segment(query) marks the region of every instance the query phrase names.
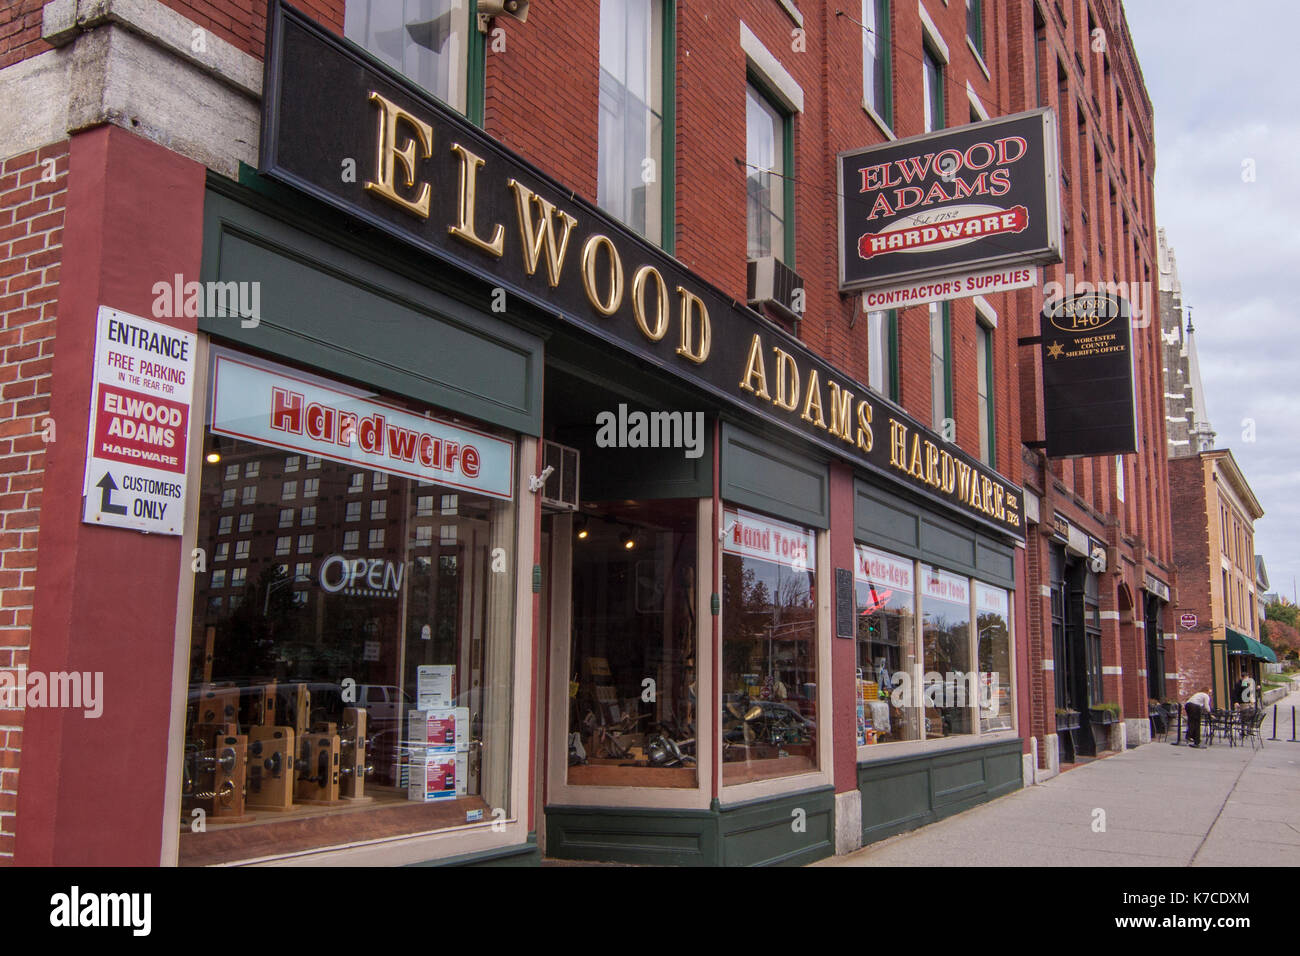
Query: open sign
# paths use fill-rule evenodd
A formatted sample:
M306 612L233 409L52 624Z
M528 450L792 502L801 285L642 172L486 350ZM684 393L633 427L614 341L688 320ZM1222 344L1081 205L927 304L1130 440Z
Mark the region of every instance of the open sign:
M395 596L401 589L404 570L404 564L381 559L347 558L341 555L332 555L322 562L318 576L321 587L328 593L353 593L358 589L388 596Z

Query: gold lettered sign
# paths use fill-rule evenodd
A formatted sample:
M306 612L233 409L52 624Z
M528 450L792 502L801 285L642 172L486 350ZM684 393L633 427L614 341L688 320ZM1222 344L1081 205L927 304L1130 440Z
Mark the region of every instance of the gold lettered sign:
M450 264L468 284L505 297L508 318L513 301L523 301L666 375L688 382L720 406L744 411L881 477L1006 534L1023 537L1020 489L878 396L636 234L505 148L435 98L287 6L273 4L269 20L267 95L263 98L262 173L343 211L429 256L440 273ZM341 162L355 156L355 177L340 176Z

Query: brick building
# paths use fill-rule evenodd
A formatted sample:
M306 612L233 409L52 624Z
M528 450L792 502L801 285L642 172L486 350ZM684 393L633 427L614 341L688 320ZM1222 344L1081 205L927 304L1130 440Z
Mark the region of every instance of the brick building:
M1216 708L1240 701L1233 693L1242 677L1250 677L1259 687L1261 662L1276 662L1276 654L1259 642L1259 612L1263 600L1257 589L1258 562L1254 550L1254 524L1264 513L1229 449L1213 449L1169 459L1176 564L1179 583L1177 614L1195 614L1195 627L1179 627L1176 655L1169 657L1170 671L1176 675L1179 699L1208 687Z
M1044 289L1016 293L1020 336L1033 338L1045 299L1091 288L1116 292L1131 301L1138 453L1050 461L1033 445L1044 438L1040 352L1024 347L1019 355L1021 433L1025 441L1022 477L1032 524L1028 543L1029 669L1033 676L1032 725L1040 769L1050 774L1058 762L1120 746L1119 728L1141 741L1147 729L1147 699L1165 697L1164 676L1159 660L1171 630L1167 609L1174 585L1160 335L1153 284L1157 268L1157 236L1153 207L1154 146L1151 105L1119 2L1011 3L1007 32L1026 39L1014 56L1012 110L1051 105L1060 119L1066 252L1063 264L1046 270ZM1108 726L1088 718L1091 709L1102 703L1119 704L1123 724ZM1079 729L1055 733L1068 722Z
M382 863L570 857L682 863L800 862L844 851L1020 787L1055 751L1053 660L1085 647L1090 704L1115 699L1136 720L1171 573L1157 328L1137 328L1141 454L1050 463L1021 444L1041 437L1037 354L1016 341L1034 333L1042 289L871 313L838 286L838 153L1044 106L1059 111L1068 253L1045 280L1152 282L1150 110L1118 4L1016 0L849 4L553 0L517 19L446 1L424 21L360 0L271 5L277 57L266 65L268 7L260 2L116 2L98 5L19 2L0 15L0 105L43 103L0 133L0 302L5 336L0 666L15 672L103 674L103 716L39 704L1 709L0 856L22 863L203 863L265 858ZM109 412L92 374L122 328L194 355L179 534L142 534L85 517L119 500L86 465L91 416ZM956 500L890 459L900 429L982 482L987 503ZM459 732L436 800L413 796L438 753L412 743L405 712L429 703L448 706ZM636 414L654 413L678 450L647 451ZM361 796L347 761L349 732L375 767ZM947 674L941 697L920 699L921 674ZM1078 570L1098 545L1108 554L1103 575ZM1053 650L1051 587L1061 599L1060 652ZM917 698L888 694L911 679Z
M1168 245L1165 231L1162 227L1159 231L1159 311L1164 355L1163 359L1168 453L1171 458L1188 456L1213 448L1215 433L1208 417L1190 308L1184 315L1181 284L1174 250Z

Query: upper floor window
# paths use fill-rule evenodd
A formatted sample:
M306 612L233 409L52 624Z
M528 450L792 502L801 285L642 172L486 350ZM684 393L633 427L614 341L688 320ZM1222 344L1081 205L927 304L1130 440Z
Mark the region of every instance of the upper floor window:
M471 41L470 0L346 0L344 30L345 36L461 113L467 113L467 82L469 66L469 45Z
M747 188L748 258L755 259L772 255L791 265L793 257L793 235L790 225L793 195L787 183L788 165L792 156L791 119L753 86L749 85L746 90L747 106L746 118L747 140Z
M868 313L868 383L871 388L894 401L898 401L897 382L897 315L894 310Z
M982 0L966 0L967 35L972 45L981 58L984 56L983 33L983 21Z
M995 452L995 425L993 395L993 329L982 321L978 321L976 331L976 359L979 437L980 441L980 460L992 467L996 467Z
M665 120L665 0L600 0L600 75L599 98L598 205L650 240L665 246L665 218L671 219L671 191L665 161L665 142L669 127Z
M889 0L862 0L862 20L864 103L886 124L892 125L891 68L890 52Z
M932 428L948 441L953 439L952 429L945 429L945 422L952 417L952 388L951 377L949 312L948 303L930 303L931 382L932 386Z
M944 128L943 64L927 45L923 54L923 90L924 132L930 132Z

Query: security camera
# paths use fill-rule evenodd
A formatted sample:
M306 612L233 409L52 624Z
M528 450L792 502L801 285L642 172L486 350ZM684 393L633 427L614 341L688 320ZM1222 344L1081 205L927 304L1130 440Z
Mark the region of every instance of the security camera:
M477 11L480 31L487 32L487 19L500 14L505 14L514 18L522 23L526 21L530 3L529 0L478 0Z

